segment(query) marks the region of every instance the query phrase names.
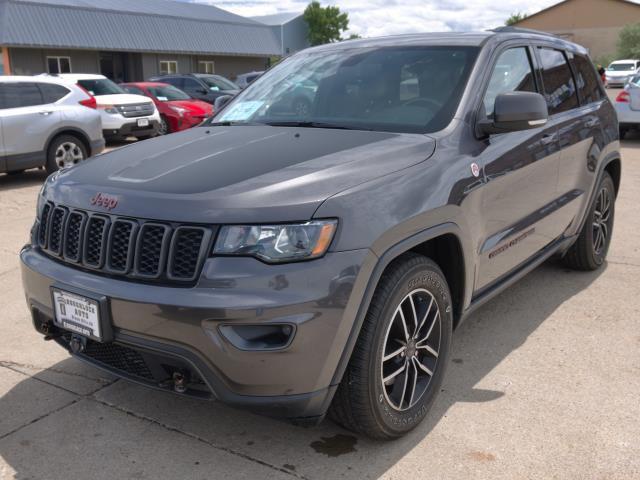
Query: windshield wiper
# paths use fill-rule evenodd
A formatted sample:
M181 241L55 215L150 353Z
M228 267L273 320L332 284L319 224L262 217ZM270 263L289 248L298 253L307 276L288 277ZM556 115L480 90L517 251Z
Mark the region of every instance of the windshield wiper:
M363 128L357 128L345 125L329 123L327 122L305 121L276 121L274 122L265 122L266 125L273 126L290 127L313 128L343 129L348 130L368 130Z
M212 122L205 125L206 126L252 126L261 125L263 124L255 122L239 121L221 121L219 122Z

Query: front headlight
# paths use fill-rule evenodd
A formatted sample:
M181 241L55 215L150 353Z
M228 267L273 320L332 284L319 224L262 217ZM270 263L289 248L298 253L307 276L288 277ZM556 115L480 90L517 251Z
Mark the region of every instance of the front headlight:
M175 112L181 117L185 116L184 115L187 111L187 109L181 107L170 105L169 104L169 108Z
M120 113L116 106L112 105L99 105L96 107L100 110L104 110L106 113L111 114L116 114Z
M217 238L213 253L220 255L230 255L253 256L270 263L280 263L317 258L325 254L331 242L337 226L337 220L317 220L299 224L265 225L235 225L222 227Z

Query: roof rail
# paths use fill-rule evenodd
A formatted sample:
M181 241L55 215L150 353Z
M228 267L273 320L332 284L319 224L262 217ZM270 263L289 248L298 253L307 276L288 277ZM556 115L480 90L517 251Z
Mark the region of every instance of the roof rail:
M557 38L563 39L559 36L548 32L538 30L519 27L507 26L503 26L488 30L497 33L524 33L535 34Z

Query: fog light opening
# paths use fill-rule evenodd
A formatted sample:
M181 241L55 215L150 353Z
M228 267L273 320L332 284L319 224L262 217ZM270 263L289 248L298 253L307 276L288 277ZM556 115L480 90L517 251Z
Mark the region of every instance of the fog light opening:
M295 333L295 326L290 324L267 324L253 325L243 324L241 325L221 325L219 329L224 338L228 340L232 345L241 350L276 350L286 348L291 342Z

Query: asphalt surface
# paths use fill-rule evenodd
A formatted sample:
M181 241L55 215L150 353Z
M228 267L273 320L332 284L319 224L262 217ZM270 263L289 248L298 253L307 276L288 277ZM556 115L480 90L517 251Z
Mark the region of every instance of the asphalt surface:
M475 313L454 335L452 359L443 388L428 419L407 437L390 443L379 443L352 435L327 420L315 428L303 428L237 411L219 404L191 400L133 385L81 364L52 342L45 342L32 328L21 287L17 253L26 240L34 217L36 195L46 174L38 170L15 176L0 176L0 478L41 479L189 479L284 478L330 479L334 478L537 479L640 479L640 247L636 236L640 229L640 135L623 143L623 180L616 206L614 236L607 264L597 273L572 272L553 262L542 266Z

